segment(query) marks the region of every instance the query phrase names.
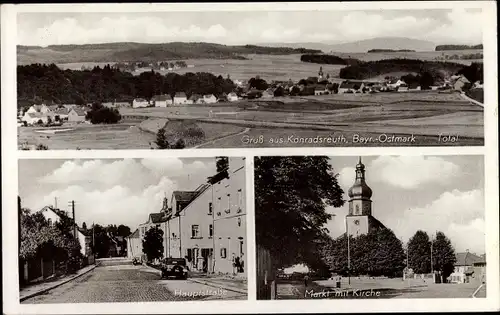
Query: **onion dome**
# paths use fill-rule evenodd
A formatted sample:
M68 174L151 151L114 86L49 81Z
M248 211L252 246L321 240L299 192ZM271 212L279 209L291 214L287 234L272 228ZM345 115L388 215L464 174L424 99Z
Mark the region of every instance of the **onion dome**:
M348 196L352 199L362 199L369 200L372 195L372 191L370 187L366 184L365 179L365 167L361 160L361 156L357 165L356 166L356 179L354 184L348 191Z

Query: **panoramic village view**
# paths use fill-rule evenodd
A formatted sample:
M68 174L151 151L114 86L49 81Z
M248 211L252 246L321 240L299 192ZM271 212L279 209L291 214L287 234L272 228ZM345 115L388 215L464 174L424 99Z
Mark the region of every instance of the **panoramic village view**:
M88 14L84 17L63 13L44 15L25 13L18 15L17 77L18 109L18 145L21 150L74 149L158 149L254 147L337 146L484 145L483 104L483 56L481 10L444 10L315 12L269 12L266 16L256 12L214 12L208 15L184 11L182 19L172 13ZM138 31L153 24L166 33L149 37ZM121 35L113 35L103 30L119 25L124 29ZM367 21L371 26L359 30L359 20ZM337 26L326 23L332 19L339 21ZM262 32L249 32L250 26Z
M255 157L255 196L257 256L257 299L346 299L369 298L486 298L486 274L483 161L481 156L426 156L330 157L278 157ZM287 222L276 226L276 222Z
M245 158L231 157L195 159L68 160L21 160L19 171L19 278L21 303L73 303L220 300L247 299L247 256L245 182Z

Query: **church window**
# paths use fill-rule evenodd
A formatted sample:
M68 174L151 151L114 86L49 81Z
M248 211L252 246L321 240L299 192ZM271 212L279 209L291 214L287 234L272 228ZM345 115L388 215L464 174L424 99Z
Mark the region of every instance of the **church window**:
M359 211L359 205L356 205L356 213L354 214L360 214Z

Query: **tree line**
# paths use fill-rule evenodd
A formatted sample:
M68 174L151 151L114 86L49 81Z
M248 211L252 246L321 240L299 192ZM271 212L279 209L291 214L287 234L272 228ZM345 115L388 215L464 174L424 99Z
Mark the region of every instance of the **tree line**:
M180 74L170 73L163 75L153 70L144 72L137 76L114 68L109 65L102 67L97 66L90 70L62 70L54 64L32 64L17 67L18 106L46 103L84 105L90 103L100 103L118 101L130 102L135 98L151 99L154 95L163 94L168 94L172 96L177 92L183 91L189 96L193 94L213 94L217 96L230 92L236 87L231 79L204 72Z
M468 50L479 49L483 49L483 45L481 44L477 44L479 45L437 45L435 49L435 51L454 50Z
M326 54L303 54L305 55L301 55L300 61L305 62L322 64L345 65L353 65L357 64L361 61L360 60L352 58L340 58L342 57Z
M443 81L445 76L443 72L464 74L471 82L478 80L478 78L482 79L482 64L473 63L473 64L469 66L457 63L434 61L425 61L413 59L388 59L383 60L363 62L357 65L348 66L340 70L339 77L345 79L355 79L359 80L371 78L391 72L400 72L417 73L422 74L426 72L430 74L434 79L434 81ZM479 73L479 68L481 69L481 73Z

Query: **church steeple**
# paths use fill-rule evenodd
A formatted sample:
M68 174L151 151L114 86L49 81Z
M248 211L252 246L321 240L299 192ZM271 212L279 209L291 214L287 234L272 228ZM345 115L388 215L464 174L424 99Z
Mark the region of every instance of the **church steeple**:
M349 215L371 215L371 201L372 191L370 187L366 184L365 177L365 167L360 156L355 170L355 180L353 186L348 190L349 202Z

